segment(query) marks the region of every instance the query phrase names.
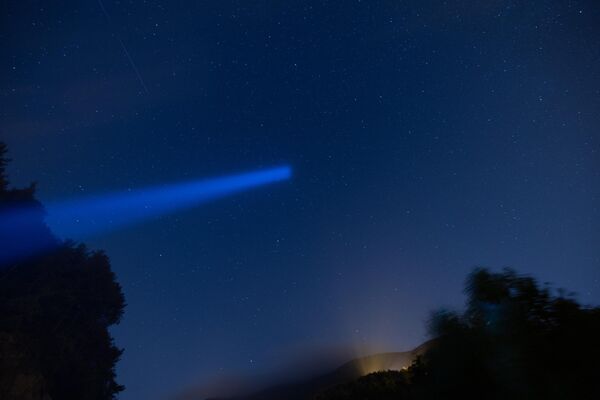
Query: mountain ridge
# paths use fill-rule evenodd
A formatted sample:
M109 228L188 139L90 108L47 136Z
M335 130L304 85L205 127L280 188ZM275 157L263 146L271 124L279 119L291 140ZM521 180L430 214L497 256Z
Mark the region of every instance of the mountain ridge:
M411 350L403 352L390 352L378 353L353 359L326 373L310 378L270 386L246 395L227 397L214 397L206 398L202 400L278 400L282 399L291 400L305 400L310 398L320 391L326 388L351 381L372 372L390 370L400 370L409 366L416 357L423 354L431 345L433 341L428 341Z

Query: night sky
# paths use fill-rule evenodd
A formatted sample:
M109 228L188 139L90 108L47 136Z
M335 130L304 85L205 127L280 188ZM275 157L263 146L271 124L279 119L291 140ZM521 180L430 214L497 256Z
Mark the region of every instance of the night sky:
M510 267L576 292L581 303L600 304L600 4L596 1L280 1L2 1L0 23L0 139L9 145L11 183L19 187L38 180L38 198L46 202L288 164L293 167L293 179L259 188L104 235L78 239L108 253L128 303L122 323L113 330L117 345L126 349L118 368L118 381L127 387L120 399L159 399L227 376L267 374L319 349L352 348L358 354L375 350L407 350L425 341L428 312L440 306L461 307L464 276L475 266Z

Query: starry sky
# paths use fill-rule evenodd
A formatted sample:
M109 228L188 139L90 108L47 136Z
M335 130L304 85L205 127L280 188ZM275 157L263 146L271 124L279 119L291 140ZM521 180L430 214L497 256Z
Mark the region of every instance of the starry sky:
M600 4L596 1L281 1L28 1L2 2L0 20L0 138L10 146L10 180L17 186L38 180L38 197L45 202L287 164L295 171L292 179L85 240L92 248L105 249L128 302L123 322L112 331L119 346L126 349L118 368L118 380L127 387L120 399L164 399L192 386L231 376L267 375L299 357L348 347L358 354L375 350L408 350L426 339L425 322L431 310L441 306L461 307L464 276L475 266L510 267L576 292L582 303L600 304Z

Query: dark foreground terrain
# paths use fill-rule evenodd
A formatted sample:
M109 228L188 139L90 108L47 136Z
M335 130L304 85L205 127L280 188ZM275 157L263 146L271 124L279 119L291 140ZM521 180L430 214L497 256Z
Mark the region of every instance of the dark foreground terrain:
M412 351L383 353L368 356L352 360L342 365L331 372L308 379L286 384L282 384L267 388L254 393L237 397L225 398L213 398L209 400L267 400L284 399L293 400L310 399L317 395L322 390L351 382L361 377L374 372L392 370L398 371L409 367L415 358L419 355L423 354L427 344L418 347Z
M432 315L429 325L430 333L435 339L411 352L401 353L386 353L351 361L332 372L303 382L272 387L252 394L235 398L237 400L305 399L322 400L365 400L494 399L541 399L545 400L574 399L600 399L600 369L596 361L600 358L600 308L581 305L570 295L561 290L554 290L530 277L519 275L514 271L507 269L497 274L484 269L476 269L467 279L465 289L467 296L466 310L462 313L441 309Z

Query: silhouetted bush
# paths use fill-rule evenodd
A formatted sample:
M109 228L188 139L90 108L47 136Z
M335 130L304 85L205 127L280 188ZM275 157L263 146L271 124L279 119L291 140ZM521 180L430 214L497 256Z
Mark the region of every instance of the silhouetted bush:
M380 373L364 377L356 381L325 390L317 396L318 400L388 398L405 399L600 399L600 369L597 364L600 357L600 308L584 307L560 291L554 293L547 287L542 287L531 277L518 275L515 271L507 269L500 273L493 273L485 269L477 269L469 275L466 285L467 305L463 314L442 309L434 313L430 321L430 331L435 340L423 356L405 371Z
M100 252L89 252L85 246L59 240L53 236L44 222L44 209L36 200L34 184L27 189L10 189L5 173L6 159L6 147L0 142L0 214L19 205L37 210L27 222L27 226L14 227L0 224L0 254L6 254L31 240L48 244L42 248L53 250L4 263L0 267L0 399L22 400L47 399L108 400L124 388L116 383L114 368L122 351L115 346L107 328L119 322L124 308L124 297L112 271L107 256Z

